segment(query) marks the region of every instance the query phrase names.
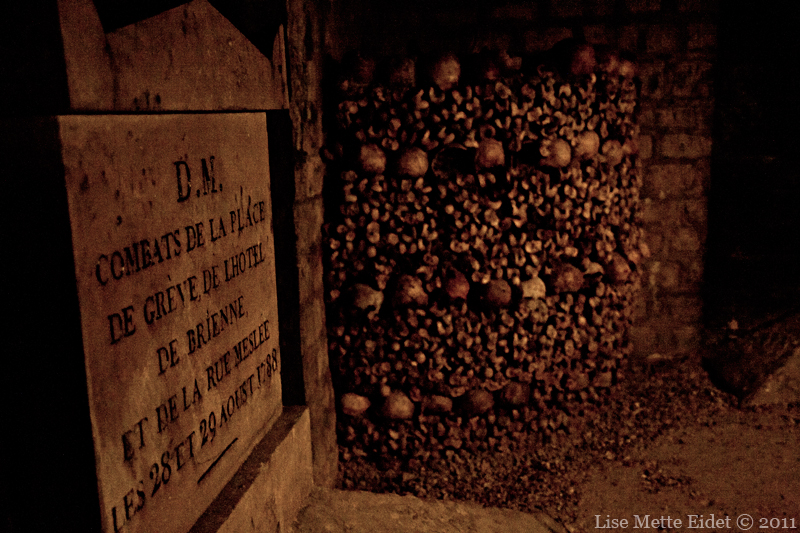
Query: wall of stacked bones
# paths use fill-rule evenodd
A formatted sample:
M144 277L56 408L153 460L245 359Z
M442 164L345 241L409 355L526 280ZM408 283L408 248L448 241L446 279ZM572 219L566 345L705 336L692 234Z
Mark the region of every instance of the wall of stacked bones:
M343 59L334 102L328 108L325 250L327 320L330 355L339 406L338 433L346 455L426 458L446 450L507 448L522 434L550 435L568 423L560 405L575 401L594 402L621 378L620 363L631 350L628 334L640 280L640 265L649 252L641 239L640 186L635 65L613 52L566 40L530 62L496 52L460 57L446 54L420 61L393 58L378 62L352 53Z

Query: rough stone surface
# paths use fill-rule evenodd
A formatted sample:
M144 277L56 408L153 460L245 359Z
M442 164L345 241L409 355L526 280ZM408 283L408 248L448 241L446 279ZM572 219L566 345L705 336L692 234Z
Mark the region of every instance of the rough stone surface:
M656 197L661 198L669 196L682 196L683 190L683 185L686 181L691 179L690 175L693 171L692 165L687 164L669 164L665 165L651 165L648 178L645 182L643 189L643 193L649 197Z
M676 106L657 110L656 114L659 126L664 128L677 129L685 128L688 131L695 131L700 130L709 131L711 127L711 117L707 110L701 110L691 107L678 107Z
M626 0L625 3L626 6L630 11L635 13L644 12L656 11L660 9L661 5L660 0Z
M652 158L652 137L649 135L642 135L639 139L640 157L642 160L646 160Z
M116 108L122 110L172 110L273 109L287 107L285 68L281 74L283 51L283 37L279 34L275 36L274 57L267 58L257 49L226 19L204 0L196 0L186 5L179 7L152 18L112 32L107 37L115 79L115 96Z
M747 405L790 404L800 402L800 348L796 348L791 356L780 368L767 378L761 386L747 401Z
M706 23L700 24L689 24L689 32L690 38L688 43L688 47L690 50L714 48L716 47L717 37L717 30L715 25Z
M288 100L283 29L276 32L272 57L266 57L229 21L205 0L196 0L176 8L105 34L94 7L86 0L63 0L59 5L71 108L78 110L107 111L161 111L271 109L287 108Z
M535 4L518 5L516 4L510 4L493 8L491 15L492 18L504 21L534 21L538 15L539 12Z
M681 134L672 134L664 136L661 146L661 154L666 157L677 158L697 158L711 155L711 150L712 142L710 137L679 133Z
M716 531L743 531L733 524L737 516L747 513L754 517L797 517L800 509L800 478L796 475L800 452L800 431L797 414L764 411L723 413L714 417L705 426L684 416L687 427L675 430L654 440L644 442L641 449L610 461L595 464L586 483L581 488L580 517L572 526L574 531L598 531L595 515L625 518L631 520L626 531L632 530L634 515L650 514L650 520L669 516L683 521L681 527L669 531L696 531L688 526L688 515L703 515L704 520L729 516L731 527L711 528Z
M650 26L644 34L646 40L638 45L643 102L640 116L641 138L650 140L650 158L643 158L643 184L645 238L652 255L643 266L650 276L649 286L644 296L648 313L636 319L639 326L659 333L655 339L646 342L641 335L636 352L642 356L657 353L671 355L689 349L696 344L697 333L690 331L690 318L700 314L700 290L708 222L707 195L710 172L709 157L712 149L711 130L714 102L710 75L716 41L716 26L705 22L700 23L684 14L690 2L679 2L679 14L665 23ZM659 6L665 12L671 6Z
M726 335L709 343L705 364L714 380L721 388L734 394L746 405L788 404L800 402L800 314L779 317L745 330L729 329Z
M127 531L182 531L196 519L278 417L282 410L277 299L266 125L264 113L138 116L128 115L80 115L59 117L59 123L86 363L86 371L104 525L109 530L125 527ZM143 481L150 497L122 520L126 494ZM188 502L175 512L168 494L183 494ZM170 472L159 478L154 471Z
M287 47L289 62L292 98L289 107L293 125L293 139L295 167L295 222L297 230L297 266L301 282L299 300L302 310L301 329L309 334L301 338L301 352L307 404L310 411L314 476L315 485L331 488L336 480L338 462L335 429L336 419L334 394L328 358L323 298L321 261L321 229L323 217L322 189L324 172L319 150L323 143L321 108L322 104L322 86L323 20L317 3L293 0L287 3L289 21Z
M560 17L574 17L584 15L584 4L588 3L579 0L550 0L550 11L553 16Z
M265 532L280 531L295 520L313 488L310 425L308 409L295 406L286 409L284 414L253 452L201 518L195 524L189 533L236 533L244 531Z
M639 31L639 26L635 25L629 25L618 28L618 39L617 44L621 50L634 51L638 49L638 44L640 40Z
M690 12L713 13L718 11L719 7L719 0L678 0L678 9L682 12Z
M549 28L542 31L530 31L525 33L524 38L525 52L536 52L548 50L559 41L573 36L573 32L569 28L561 27Z
M690 98L707 99L711 97L711 72L712 66L710 62L699 60L686 60L675 65L670 77L672 96L680 98Z
M103 29L93 4L88 0L62 0L58 3L71 108L81 110L113 109L114 89L114 78Z
M584 35L588 43L595 45L597 44L608 45L612 45L615 40L613 28L611 28L605 25L590 25L583 28Z
M424 500L411 496L401 496L393 494L379 494L357 491L338 491L316 489L294 525L293 533L373 533L377 531L384 533L440 533L447 532L472 533L567 533L565 528L543 513L531 514L506 509L484 508L476 504L449 501Z
M595 515L634 519L633 514L650 515L651 519L667 515L684 520L682 527L671 530L690 530L685 522L687 514L739 515L792 517L800 510L800 479L796 473L800 458L800 406L741 408L732 396L721 392L710 382L696 353L684 358L656 354L628 368L614 395L592 410L583 401L568 415L569 431L559 431L552 440L519 441L509 454L486 453L459 460L458 454L429 471L411 466L357 462L345 463L345 486L384 492L397 491L439 498L457 498L534 513L542 510L574 533L636 530L631 522L628 528L597 529ZM727 527L716 531L737 530Z
M670 25L655 25L648 30L646 42L646 48L648 53L668 53L676 51L679 45L679 33L677 27Z

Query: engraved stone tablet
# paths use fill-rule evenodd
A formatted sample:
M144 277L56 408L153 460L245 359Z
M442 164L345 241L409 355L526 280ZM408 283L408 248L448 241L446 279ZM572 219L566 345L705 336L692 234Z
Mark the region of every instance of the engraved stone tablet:
M264 113L124 116L68 116L59 118L69 206L103 528L107 532L184 532L191 527L281 412L280 360L266 124Z

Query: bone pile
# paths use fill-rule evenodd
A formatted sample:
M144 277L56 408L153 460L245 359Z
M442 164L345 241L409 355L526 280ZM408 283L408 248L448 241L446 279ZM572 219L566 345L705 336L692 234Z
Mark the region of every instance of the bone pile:
M463 60L448 54L426 63L397 58L377 64L355 54L343 63L327 134L327 214L324 253L329 350L337 393L339 441L346 459L353 455L423 460L472 449L509 449L525 434L549 435L569 428L571 416L559 407L568 402L594 402L620 379L619 364L632 349L627 337L640 279L640 264L649 255L642 239L636 115L637 95L633 64L587 46L569 45L534 64L501 54L480 54Z

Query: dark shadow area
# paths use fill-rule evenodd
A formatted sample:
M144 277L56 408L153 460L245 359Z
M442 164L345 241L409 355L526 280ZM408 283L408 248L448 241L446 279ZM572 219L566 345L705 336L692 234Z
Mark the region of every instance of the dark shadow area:
M141 0L134 2L120 2L112 0L93 0L105 33L109 33L123 27L157 15L188 2L182 0Z
M301 349L299 279L294 210L295 187L292 142L292 125L288 110L267 111L267 128L268 134L273 233L275 241L275 260L279 321L278 327L281 363L283 405L305 405L306 401L304 386Z
M36 0L31 2L14 2L7 6L0 21L0 114L25 116L57 114L69 109L69 99L65 64L56 3Z
M280 24L287 28L288 16L285 2L273 0L211 0L210 3L221 13L268 58L272 59L273 49L273 43Z
M719 56L716 64L714 146L709 204L709 233L706 274L705 316L708 324L713 330L734 319L744 328L755 327L800 305L800 168L796 163L800 117L800 71L796 59L800 53L800 39L794 26L800 18L800 11L796 4L768 0L746 9L740 4L723 3L719 28Z
M81 329L69 217L57 122L53 118L5 120L0 126L0 151L4 164L4 201L2 210L6 227L16 226L17 230L4 234L4 283L0 293L9 312L4 319L3 380L0 397L5 408L3 437L0 441L0 530L6 533L57 531L80 533L100 532L100 516Z

